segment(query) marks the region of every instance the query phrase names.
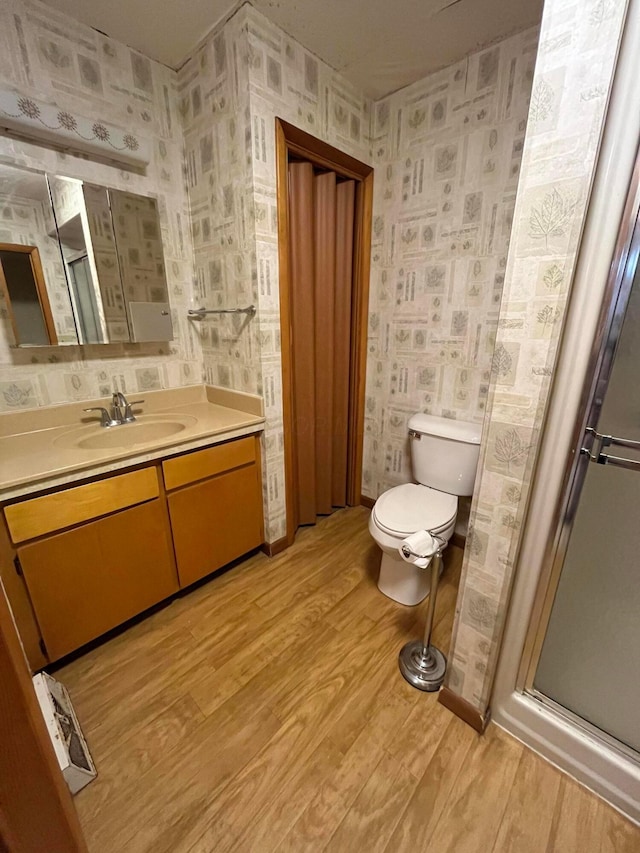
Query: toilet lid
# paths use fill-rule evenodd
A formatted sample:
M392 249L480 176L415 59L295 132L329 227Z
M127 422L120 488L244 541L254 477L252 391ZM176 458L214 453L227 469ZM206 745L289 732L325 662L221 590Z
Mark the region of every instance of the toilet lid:
M381 529L391 534L406 536L423 529L436 531L449 525L456 515L458 502L457 497L422 485L414 484L405 484L388 490L376 500L373 512L376 522Z

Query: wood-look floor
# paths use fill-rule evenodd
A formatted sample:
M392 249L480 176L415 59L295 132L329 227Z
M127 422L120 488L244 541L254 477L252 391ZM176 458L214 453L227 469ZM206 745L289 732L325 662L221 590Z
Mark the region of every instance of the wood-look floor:
M640 832L609 807L493 725L482 738L436 702L436 695L418 692L403 681L396 664L401 644L422 634L425 607L405 608L381 596L375 584L379 555L367 532L367 510L344 510L299 533L294 546L274 559L258 554L58 671L57 675L69 689L100 775L75 798L91 852L218 853L225 851L389 851L561 853L638 853ZM462 552L449 548L439 594L434 643L448 650Z

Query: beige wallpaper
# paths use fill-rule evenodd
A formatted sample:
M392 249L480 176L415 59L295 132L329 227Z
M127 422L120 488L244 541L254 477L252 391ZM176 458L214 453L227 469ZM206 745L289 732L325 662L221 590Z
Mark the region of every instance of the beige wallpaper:
M255 267L255 240L251 202L251 170L248 155L250 144L246 12L242 9L210 37L178 74L179 110L184 129L186 171L195 262L194 302L209 309L244 307L256 302ZM201 322L190 321L200 338L206 379L210 382L254 393L260 390L259 319L248 323L243 316L219 315Z
M191 241L188 225L188 208L182 173L182 138L175 73L122 45L33 0L5 0L0 6L0 85L38 99L51 101L71 114L94 117L127 129L153 141L153 159L144 175L0 135L0 162L27 166L143 194L158 195L175 339L170 344L48 348L23 350L10 349L6 313L0 310L0 411L18 407L31 407L89 398L109 393L115 378L125 391L141 391L202 381L202 362L199 342L185 317L190 301L193 272Z
M411 479L406 420L417 411L480 423L484 416L533 75L538 32L536 28L515 36L377 102L372 117L372 147L375 169L374 208L363 493L374 498L392 486Z
M472 507L471 534L467 542L447 679L448 686L483 713L488 706L535 459L554 367L559 335L563 320L600 137L625 8L624 0L585 3L546 0L516 207L497 334L478 479Z

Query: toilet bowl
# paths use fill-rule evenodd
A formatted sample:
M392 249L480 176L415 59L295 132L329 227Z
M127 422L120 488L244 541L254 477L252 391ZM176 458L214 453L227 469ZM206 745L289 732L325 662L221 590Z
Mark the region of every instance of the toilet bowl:
M385 595L402 604L415 605L424 599L429 591L430 572L402 559L400 551L404 539L420 531L426 530L448 542L454 532L458 505L458 497L472 493L479 453L481 430L479 425L417 413L409 419L408 426L413 474L417 482L403 484L389 489L376 500L369 521L369 530L382 552L378 587Z
M417 484L403 484L389 490L379 497L369 518L369 531L382 551L378 588L388 597L400 603L411 606L419 603L428 595L430 574L427 568L423 569L402 559L400 549L404 539L420 530L428 530L448 542L454 530L457 511L457 497Z

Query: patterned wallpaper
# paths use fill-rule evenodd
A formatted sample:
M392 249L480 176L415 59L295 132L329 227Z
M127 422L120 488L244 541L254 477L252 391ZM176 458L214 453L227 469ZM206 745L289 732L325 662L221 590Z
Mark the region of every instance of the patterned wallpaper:
M447 678L447 686L484 713L489 702L533 470L572 276L593 173L625 8L625 0L596 0L586 3L546 0L516 207L499 320L479 470L471 516L472 529L466 548Z
M264 492L267 539L272 542L286 535L278 277L275 153L275 116L279 116L364 161L370 162L369 120L371 104L335 72L247 4L220 29L214 32L191 60L182 68L179 76L180 110L185 123L187 171L193 226L197 300L211 307L233 307L256 303L259 312L253 320L226 316L209 319L200 325L205 375L213 383L263 394L267 419L264 454Z
M377 102L372 117L372 150L375 169L374 208L363 493L374 498L392 486L411 479L406 420L416 411L476 422L484 416L522 152L539 30L532 28Z
M186 170L195 266L194 301L211 309L243 307L256 302L255 265L255 239L251 204L250 131L246 23L246 12L242 9L212 35L178 73L179 110L184 129ZM206 381L258 394L261 385L259 351L259 320L247 322L243 315L233 316L215 315L202 322L190 321L200 337Z
M35 0L5 0L0 6L0 80L5 88L12 88L27 96L53 102L69 113L101 119L152 141L153 155L145 175L79 156L67 155L38 145L0 136L0 162L40 169L138 193L158 195L175 339L171 344L70 347L21 350L9 349L6 312L0 311L0 410L47 405L108 394L115 378L125 391L142 391L202 382L202 361L199 341L185 315L190 303L193 272L193 262L186 193L183 180L182 133L174 72Z

